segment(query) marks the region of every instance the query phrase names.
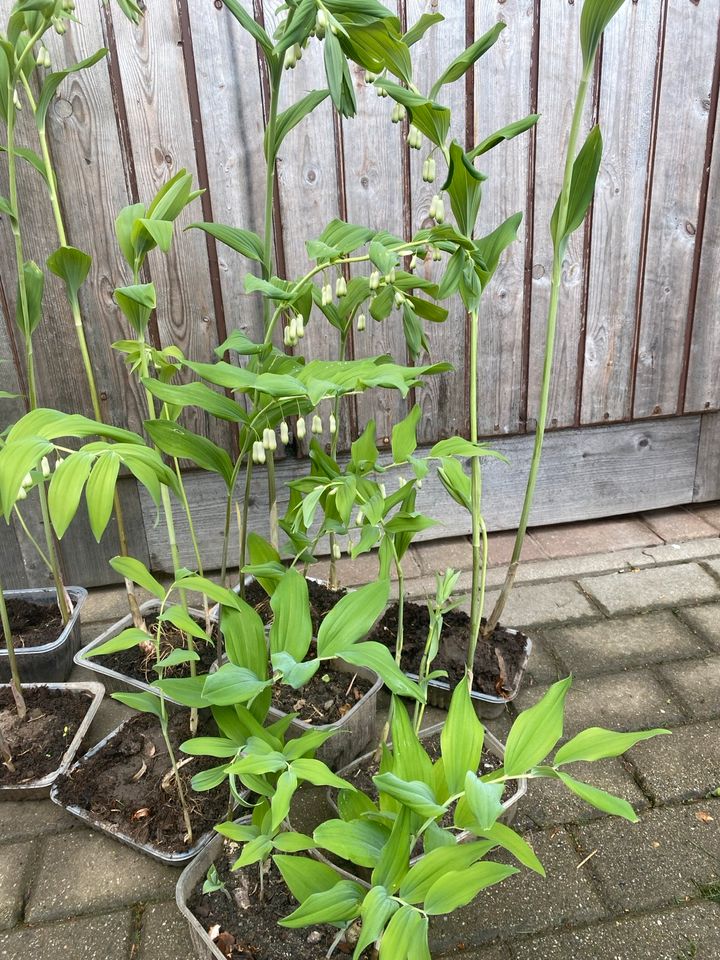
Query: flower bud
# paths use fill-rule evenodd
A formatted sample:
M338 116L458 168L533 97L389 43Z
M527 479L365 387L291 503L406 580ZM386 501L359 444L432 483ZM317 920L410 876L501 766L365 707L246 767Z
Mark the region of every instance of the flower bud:
M339 560L341 557L341 548L337 543L333 543L332 554L334 559Z
M352 552L354 548L355 544L354 540L349 535L347 538L346 551L348 556L352 558Z
M407 140L409 147L413 149L421 149L422 145L422 136L419 129L414 124L410 124Z
M396 291L394 301L395 301L395 305L398 309L402 306L406 299L405 295L400 291Z
M358 527L362 525L364 519L364 515L363 510L359 509L356 514L355 523Z
M316 35L319 39L323 39L328 25L327 16L326 12L322 9L318 11L316 18L316 23L315 27Z
M67 25L63 20L57 19L54 23L54 27L55 31L59 36L63 36L67 30Z
M30 473L27 473L23 479L22 484L23 488L27 489L33 485L33 479Z
M377 96L381 98L385 98L388 96L388 92L382 87L377 86L379 87L374 88L376 89Z
M397 476L398 488L402 488L405 485L406 481L404 476L400 475Z
M327 283L323 285L321 292L321 302L322 306L327 306L331 304L333 297L331 284Z
M320 416L316 414L313 416L311 428L312 433L317 435L322 434L323 431L322 420Z
M43 457L41 461L41 466L42 474L44 478L48 478L51 473L50 465L47 457Z
M56 471L64 461L64 460L65 459L60 456L56 456L55 467Z
M301 315L297 315L296 320L296 338L300 339L304 338L305 333L304 326L304 320Z
M331 413L329 417L329 431L331 435L336 434L337 430L337 424L335 416Z
M438 195L434 195L431 201L429 209L429 216L431 219L435 219L437 214L438 202L439 198Z
M416 484L417 489L421 489L423 485L423 480L421 479L417 479Z
M262 444L258 441L254 441L252 448L252 460L254 464L259 464L259 453L262 448Z
M288 425L286 421L282 421L280 425L280 439L283 444L286 445L289 443L289 432Z
M287 49L285 53L284 62L284 69L287 70L294 69L297 63L297 57L295 49L295 46L294 46Z
M299 417L297 421L296 428L296 434L298 439L302 440L306 435L306 425L304 417Z
M338 298L346 297L347 291L347 284L344 276L341 275L337 277L335 288L335 293Z
M442 252L438 247L434 247L432 254L432 260L436 262L441 261L442 257Z
M360 333L366 329L366 319L365 314L362 313L358 315L357 322L357 329Z
M377 79L377 75L371 72L366 70L364 78L366 84L372 84Z
M428 165L428 177L427 182L431 183L435 181L436 175L436 163L435 158L429 157L427 161Z
M410 261L409 265L409 269L412 273L418 266L419 262L417 255L413 255Z
M386 276L385 279L388 284L394 284L396 280L396 271L393 267Z
M22 485L18 491L16 498L18 500L23 500L27 498L27 494L26 490Z
M369 288L372 292L378 290L380 283L380 274L378 270L373 270L369 278Z
M16 110L18 111L22 110L22 104L19 97L17 90L13 90L13 103Z
M379 488L381 495L384 500L386 497L386 488L384 483L379 483Z
M436 210L435 219L438 224L442 224L445 219L445 212L444 201L439 197Z
M273 452L277 449L277 444L274 430L266 427L263 432L263 439L262 444L264 449Z

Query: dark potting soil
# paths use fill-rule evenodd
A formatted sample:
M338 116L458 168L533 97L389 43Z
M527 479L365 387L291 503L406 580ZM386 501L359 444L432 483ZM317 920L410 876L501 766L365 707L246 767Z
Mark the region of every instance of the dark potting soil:
M27 711L26 719L22 720L18 717L14 700L9 688L5 687L0 692L0 729L9 747L15 771L10 771L5 765L0 763L0 785L17 785L38 780L57 770L67 749L86 715L91 702L89 696L76 690L28 689L23 690Z
M295 712L299 714L298 719L313 725L321 725L333 723L339 720L353 708L371 688L371 682L358 675L321 666L319 670L308 683L298 691L285 684L279 684L274 687L272 703L273 707L286 713Z
M226 888L209 894L202 893L203 882L199 883L190 898L188 906L223 955L230 960L323 960L337 934L335 929L327 926L290 929L279 926L278 921L293 912L298 905L288 890L278 870L271 862L265 866L262 901L259 889L260 866L256 865L233 872L230 868L240 854L239 845L227 842L215 864L220 879ZM346 942L341 942L336 949L340 955L351 954L354 948Z
M148 843L166 853L183 853L217 823L225 819L228 806L228 791L224 784L212 791L193 793L190 783L192 776L217 764L217 759L209 757L187 757L180 752L179 744L190 737L187 711L178 711L169 718L169 735L177 759L182 765L180 775L189 807L193 831L193 843L187 843L185 826L174 780L169 777L171 765L157 718L147 714L136 715L99 752L84 760L76 770L62 778L59 785L59 798L63 804L78 806L88 811L93 818L140 843ZM217 736L217 730L211 718L201 713L197 736Z
M526 638L523 634L508 631L499 625L489 640L478 642L474 666L473 689L481 693L502 697L510 697L516 685L518 674L525 660ZM462 611L455 610L445 615L439 652L431 668L448 671L446 681L453 687L464 677L466 651L470 628L470 617ZM427 639L429 626L429 611L426 605L405 602L403 624L404 629L402 667L407 672L418 674ZM369 637L383 643L394 652L398 625L398 606L395 602L388 609Z
M24 647L36 647L51 643L58 638L63 629L62 618L58 608L55 603L40 603L21 598L10 597L6 602L14 644L17 649ZM0 648L6 648L4 636L0 630Z
M308 590L311 609L311 617L314 635L316 635L320 624L327 614L347 592L345 589L331 590L323 584L308 580ZM245 589L245 599L258 613L266 624L270 623L273 616L269 597L257 581L252 581Z
M153 615L145 619L149 633L148 641L151 646L144 650L137 646L105 656L92 657L96 662L125 676L148 683L158 679L158 674L153 668L156 661L155 640L157 628L157 617ZM212 634L212 639L208 643L194 638L195 649L201 659L194 664L197 674L208 673L216 659L215 634L218 626L214 626ZM173 649L186 647L186 638L178 628L166 622L162 627L161 656L167 656ZM164 672L164 678L182 678L190 676L190 664L186 662L167 668ZM203 628L205 624L197 620Z

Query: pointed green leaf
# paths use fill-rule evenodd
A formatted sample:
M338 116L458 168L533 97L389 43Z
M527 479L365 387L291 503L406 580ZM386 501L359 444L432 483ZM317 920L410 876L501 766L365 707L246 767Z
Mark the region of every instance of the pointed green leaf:
M562 771L557 771L559 779L574 793L590 805L606 813L621 817L631 822L638 822L638 817L631 805L625 800L600 789L576 780Z
M114 497L121 459L114 452L109 452L98 458L89 475L85 489L85 496L91 529L96 541L100 542L112 514L114 502Z
M471 902L481 890L501 882L514 874L519 872L517 868L490 862L479 862L461 871L451 871L443 875L430 887L424 902L424 910L431 915L442 915L453 911Z
M480 766L484 736L484 728L477 716L472 705L467 679L463 678L456 686L452 696L447 718L441 733L441 747L445 776L450 794L456 794L467 788L466 781L466 773L475 776Z
M453 61L446 69L433 86L429 96L434 99L442 86L460 79L470 68L481 57L494 45L503 29L507 26L503 21L498 21L495 26L477 40Z
M584 64L587 70L592 63L604 31L614 16L623 4L624 0L584 0L580 23L580 38Z
M566 743L557 751L554 761L555 766L573 762L586 761L591 761L618 756L627 751L638 742L660 735L668 734L672 731L661 728L638 732L621 733L597 727L593 727L583 731Z
M132 581L155 596L159 600L164 601L166 596L166 590L141 561L127 556L115 556L109 561L112 568L123 577Z
M364 890L359 884L344 879L330 889L318 894L311 894L292 914L278 921L282 927L297 928L325 923L342 923L358 916L361 904L364 897Z
M381 579L344 595L322 621L318 632L317 643L318 656L325 659L335 656L341 651L345 651L368 633L385 608L389 594L389 580Z

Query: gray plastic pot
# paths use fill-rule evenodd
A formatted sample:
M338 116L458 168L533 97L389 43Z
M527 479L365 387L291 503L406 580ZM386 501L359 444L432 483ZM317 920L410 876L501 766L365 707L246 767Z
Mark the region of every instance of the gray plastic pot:
M526 644L524 657L516 676L514 687L506 697L487 694L472 690L471 696L477 715L482 719L488 720L495 719L503 713L507 704L516 698L520 690L530 654L532 650L532 640L521 632L510 628L504 628L507 633L524 637ZM448 710L452 695L452 689L448 681L438 680L430 680L428 687L428 704L437 708ZM415 681L419 680L417 675L408 672L406 676Z
M84 588L76 586L66 587L73 604L73 612L68 622L54 641L39 646L29 647L16 647L16 653L20 675L23 681L28 683L51 682L62 682L70 675L73 665L73 658L81 643L81 626L80 619L81 609L88 595ZM54 588L32 588L4 591L5 599L20 598L48 606L57 604L57 594ZM0 651L0 682L5 683L10 681L10 671L7 651L4 645Z
M34 800L46 798L51 794L51 789L57 778L66 772L87 735L92 722L99 708L105 693L104 687L98 682L81 682L30 684L24 685L24 690L42 687L71 691L78 691L88 696L88 710L73 739L67 748L57 769L41 779L23 784L0 786L0 800Z
M169 853L149 843L140 843L124 833L117 825L96 818L87 810L79 806L63 803L58 796L58 787L55 783L49 795L53 802L81 820L89 827L105 834L131 848L167 865L183 867L207 846L215 834L211 829L200 836L189 850L177 853ZM93 747L67 770L67 775L71 777L82 772L84 764L113 741L128 723L135 719L132 717L125 721Z
M121 692L148 692L158 695L158 691L146 682L129 677L120 672L103 665L98 659L87 655L92 651L109 640L117 636L124 630L133 625L132 616L128 615L112 625L95 639L83 647L75 654L74 659L75 664L100 675L108 693ZM143 617L151 616L159 611L161 607L160 601L153 599L142 604L140 608ZM205 616L204 612L193 608L189 608L190 615L204 623ZM176 706L179 705L170 697L166 696L166 701Z

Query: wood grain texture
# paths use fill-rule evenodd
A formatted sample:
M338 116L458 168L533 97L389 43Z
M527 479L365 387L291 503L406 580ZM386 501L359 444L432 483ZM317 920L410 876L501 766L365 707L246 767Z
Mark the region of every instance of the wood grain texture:
M660 95L655 163L650 213L633 415L639 417L672 414L676 409L694 258L700 187L705 159L709 99L715 56L719 10L717 4L707 0L691 3L686 0L669 0L663 61L663 81Z
M653 89L661 4L629 4L623 5L605 36L602 51L602 76L599 115L604 144L603 155L594 198L588 284L588 298L581 417L583 423L619 420L630 416L639 273L643 238L643 217L646 194L645 180L651 143Z
M701 415L701 426L694 486L693 498L694 502L700 502L720 499L720 413L714 412Z
M581 74L582 64L579 41L580 4L566 0L551 4L541 4L540 47L538 82L538 112L542 115L537 130L537 146L535 180L533 274L528 383L528 425L537 420L541 384L553 255L549 224L562 183L562 175L577 87ZM563 264L548 417L548 428L567 426L575 422L578 370L578 350L583 326L584 288L585 224L570 238ZM593 95L589 90L580 140L581 144L590 128Z
M507 250L493 280L484 294L480 314L479 388L479 430L485 434L511 434L521 431L521 407L523 391L523 366L525 291L525 266L528 238L528 218L533 213L529 207L527 187L532 133L526 133L512 141L500 145L477 161L476 166L487 176L480 215L479 235L487 234L518 210L524 212L517 242ZM492 49L475 67L475 130L477 142L510 122L523 118L532 112L531 63L534 27L534 0L497 0L492 4L476 4L476 37L486 32L497 19L508 24ZM504 95L496 96L499 85Z
M668 418L639 424L621 424L556 431L547 438L531 522L533 526L618 515L638 510L638 490L643 490L643 509L654 509L692 501L701 417ZM483 499L485 516L489 531L514 529L520 515L527 471L531 459L533 439L530 435L495 439L494 444L510 461L509 465L494 460L485 466ZM186 486L209 570L220 566L224 488L217 478L197 473L188 476ZM420 535L421 540L469 534L469 516L448 497L432 469L418 496L418 509L441 522ZM258 470L253 483L249 526L262 534L266 532L267 498L264 476ZM168 570L168 550L163 526L145 522L151 564L158 569ZM278 466L281 513L286 503L286 481L301 474L304 465L288 459ZM180 518L177 532L183 560L192 563L187 529ZM146 493L139 491L145 518L154 517ZM237 556L237 537L231 542L231 555ZM393 483L392 474L385 478L389 490Z

